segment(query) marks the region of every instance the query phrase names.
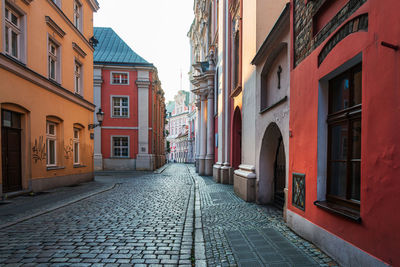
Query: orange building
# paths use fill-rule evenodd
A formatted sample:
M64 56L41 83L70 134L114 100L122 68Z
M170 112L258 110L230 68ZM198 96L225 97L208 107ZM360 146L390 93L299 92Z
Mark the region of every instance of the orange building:
M95 109L93 102L93 49L91 39L93 35L93 13L100 8L96 0L11 0L0 1L1 28L0 41L0 82L1 135L0 198L15 192L46 190L53 187L72 184L93 179L93 141L90 137L89 124L93 124L93 113Z

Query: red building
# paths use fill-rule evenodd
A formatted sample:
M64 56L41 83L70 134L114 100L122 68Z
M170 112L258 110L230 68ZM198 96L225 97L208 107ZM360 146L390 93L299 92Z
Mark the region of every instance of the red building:
M399 0L341 0L333 1L313 0L291 0L291 34L293 38L291 50L291 83L289 162L289 197L287 221L294 230L320 247L344 266L400 266L400 216L398 207L400 187L400 135L398 131L400 102L399 50L400 22L398 12L400 5Z
M164 164L165 159L164 150L164 93L161 88L156 68L138 55L110 28L94 28L94 35L99 42L95 49L94 60L94 97L96 106L100 107L105 114L101 127L95 129L95 151L94 155L95 169L100 170L104 169L135 170L152 170Z

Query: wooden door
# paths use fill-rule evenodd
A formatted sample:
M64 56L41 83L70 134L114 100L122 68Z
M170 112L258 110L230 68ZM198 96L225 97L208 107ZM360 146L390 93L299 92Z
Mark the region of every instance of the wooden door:
M6 125L6 128L3 123L2 130L2 167L3 189L4 193L17 191L22 189L21 161L21 129L17 128L12 128L13 125ZM21 116L18 114L13 112L12 116ZM13 122L20 121L17 117Z

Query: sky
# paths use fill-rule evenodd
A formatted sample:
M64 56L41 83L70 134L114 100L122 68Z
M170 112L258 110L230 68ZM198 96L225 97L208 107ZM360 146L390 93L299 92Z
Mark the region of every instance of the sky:
M187 35L194 17L193 8L193 0L98 0L100 7L99 11L94 14L94 26L101 27L110 27L138 54L149 62L154 64L157 68L162 87L165 93L166 102L173 99L174 95L181 89L181 71L182 73L182 90L190 91L190 85L188 74L190 67L190 44Z

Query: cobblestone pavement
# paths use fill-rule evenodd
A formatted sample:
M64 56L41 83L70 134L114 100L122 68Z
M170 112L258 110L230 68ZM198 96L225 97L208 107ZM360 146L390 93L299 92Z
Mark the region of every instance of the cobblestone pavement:
M161 174L148 174L132 177L122 177L117 180L121 183L113 189L45 214L3 229L0 233L0 266L104 266L123 266L161 264L165 266L181 264L191 266L192 230L190 225L185 224L187 208L191 198L193 184L186 167L177 165Z
M205 241L207 262L209 266L281 266L337 266L337 264L312 244L304 240L291 231L285 224L280 211L271 206L263 206L245 202L234 194L232 185L216 184L211 177L202 177L197 175L193 167L189 170L198 182L200 194L204 237Z
M301 239L286 227L279 212L275 208L246 203L234 195L232 186L213 183L212 178L197 176L192 165L172 164L156 173L133 172L129 173L117 173L105 172L96 178L96 182L114 186L110 189L40 215L1 229L0 234L0 266L191 266L195 260L197 266L237 266L332 266L336 264L311 244ZM76 187L67 192L80 192L81 188ZM23 203L21 199L19 205L22 215ZM6 214L1 205L0 214Z

